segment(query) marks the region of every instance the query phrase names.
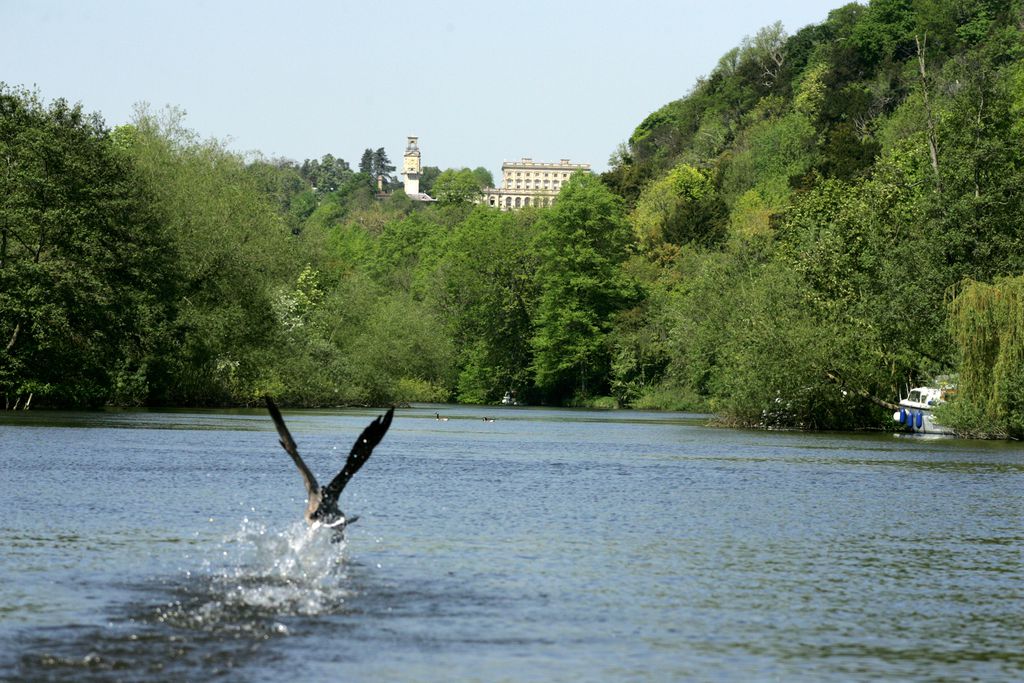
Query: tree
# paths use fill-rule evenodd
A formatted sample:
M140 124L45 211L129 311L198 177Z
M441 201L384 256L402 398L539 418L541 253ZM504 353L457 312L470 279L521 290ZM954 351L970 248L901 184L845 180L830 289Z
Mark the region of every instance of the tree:
M775 86L785 61L785 44L787 36L781 23L776 21L773 25L760 29L754 37L745 39L739 50L737 70L749 69L752 73L751 78L759 80L765 88L770 89Z
M171 378L149 397L156 402L180 404L242 403L258 397L258 380L272 357L281 327L273 312L272 298L280 285L291 284L306 264L303 240L295 239L285 219L247 171L244 160L216 141L198 142L195 135L184 127L182 112L169 108L157 115L141 108L136 114L131 143L126 149L139 171L140 180L152 201L152 210L165 230L177 265L177 295L168 299L177 303L175 322L178 343L164 358Z
M951 283L965 277L988 281L1024 270L1024 252L1021 248L1020 238L1024 208L1024 154L1019 143L1020 123L1016 117L1022 100L1020 55L1024 47L1019 31L1015 29L980 48L964 53L949 61L943 70L943 78L953 96L935 105L941 108L941 122L937 130L941 172L940 193L932 193L932 210L936 220L935 240L943 245L947 262L957 267L949 276Z
M377 238L373 253L365 267L375 280L386 288L407 291L413 289L417 271L422 260L436 252L443 240L445 231L436 221L441 217L437 212L422 212L413 213L407 216L394 217L386 223Z
M532 246L537 216L534 212L498 212L479 205L447 235L438 257L421 266L421 290L425 299L445 322L459 354L458 400L465 402L485 403L495 402L509 389L525 397L532 387L531 364L532 313L535 305L536 287L533 276L538 264Z
M0 348L0 392L9 406L36 404L83 406L101 404L111 399L135 403L145 399L166 337L173 279L167 241L150 208L131 164L103 124L102 119L60 99L45 107L35 93L0 86Z
M425 166L421 168L420 187L420 191L429 195L432 194L432 188L434 183L441 173L441 168L434 166Z
M326 154L319 161L306 159L301 168L303 176L313 187L320 194L337 191L352 174L349 164L343 158L336 158L330 154Z
M730 205L751 188L756 188L766 202L778 210L786 206L791 190L791 180L801 176L811 169L816 159L816 130L804 115L795 112L779 116L771 114L766 118L750 125L739 137L732 156L723 174L722 194Z
M562 189L558 203L540 217L536 247L539 261L537 281L540 292L532 341L536 383L549 400L560 401L598 395L607 391L610 359L606 339L615 313L631 303L636 290L620 268L634 245L621 200L610 192L596 176L577 172Z
M316 208L318 198L311 185L307 175L311 161L307 159L301 167L288 160L267 160L259 158L247 164L247 170L253 177L261 193L270 198L280 215L284 217L292 233L297 235L301 232L303 224Z
M650 184L641 194L631 218L639 240L646 249L653 250L666 243L677 245L692 243L705 246L713 245L724 237L726 215L725 206L719 198L709 177L689 164L679 164L664 177Z
M372 159L372 167L374 179L382 177L386 185L393 182L391 173L396 170L394 165L392 165L383 147L373 152Z
M1002 278L991 284L970 280L959 282L949 306L950 330L958 348L961 360L958 382L958 396L943 418L962 432L976 435L1020 438L1024 433L1024 277Z
M865 366L878 373L877 358L870 352L872 331L823 317L801 297L803 284L798 276L777 260L749 267L737 260L731 266L737 277L720 284L703 299L691 299L690 306L708 305L722 316L714 321L721 339L714 349L716 363L708 378L712 409L729 421L745 426L818 429L880 424L882 418L874 406L866 403L855 391L863 377L855 373Z
M464 168L459 170L447 169L441 173L433 184L433 195L442 205L467 204L474 202L480 195L480 187L478 178L473 171Z
M613 326L608 335L608 344L611 351L610 386L612 394L621 406L639 406L650 400L663 401L669 392L673 395L666 403L657 406L673 409L690 410L703 408L693 392L666 391L661 382L668 364L669 318L668 313L671 294L670 278L662 276L663 267L638 254L630 258L624 265L627 273L642 289L642 295L635 305L616 314Z
M371 177L375 177L374 168L374 153L372 149L366 148L361 157L359 165L359 172L370 176Z
M494 187L494 181L492 173L484 167L478 167L472 170L472 173L476 181L479 188L485 188Z
M363 402L380 404L390 401L446 401L449 397L454 375L454 348L441 323L429 310L405 292L393 292L381 297L370 306L365 319L354 331L349 360L349 378L353 399Z

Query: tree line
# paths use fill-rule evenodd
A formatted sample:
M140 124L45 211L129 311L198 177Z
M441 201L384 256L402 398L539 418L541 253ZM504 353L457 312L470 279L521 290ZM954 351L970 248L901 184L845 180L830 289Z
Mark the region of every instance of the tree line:
M432 401L495 402L508 390L526 402L703 410L742 426L817 429L885 428L892 420L881 404L940 374L964 378L945 418L967 434L1019 436L1024 425L1020 279L1024 270L1024 243L1021 239L1024 87L1024 11L1019 0L874 0L835 8L825 21L788 35L778 23L744 39L684 96L646 117L613 155L606 174L575 174L553 206L506 213L473 204L480 187L494 184L484 169L425 169L421 187L440 201L427 205L403 197L383 149L366 149L357 171L332 155L304 162L241 158L216 141L198 140L174 110L138 112L132 124L108 130L100 118L59 100L46 106L35 93L5 87L0 95L0 344L0 391L9 405L206 405L247 404L266 392L298 405ZM376 196L376 177L384 175L392 192L385 201Z

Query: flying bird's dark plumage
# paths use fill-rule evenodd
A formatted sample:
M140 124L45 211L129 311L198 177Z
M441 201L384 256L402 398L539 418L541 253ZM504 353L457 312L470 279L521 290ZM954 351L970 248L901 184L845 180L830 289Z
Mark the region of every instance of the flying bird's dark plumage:
M343 468L326 487L320 487L315 478L300 456L296 445L277 407L269 396L265 398L268 410L277 429L282 447L291 456L303 479L308 497L307 507L304 516L308 524L318 523L342 531L346 525L355 521L358 517L347 518L338 506L338 498L350 479L362 466L370 456L374 448L382 439L391 424L394 408L389 409L384 415L377 418L366 427L354 444Z

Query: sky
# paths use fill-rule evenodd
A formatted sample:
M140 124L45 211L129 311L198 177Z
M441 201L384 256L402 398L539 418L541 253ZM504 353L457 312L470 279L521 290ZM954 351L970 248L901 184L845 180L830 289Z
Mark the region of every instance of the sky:
M608 168L608 158L648 114L690 92L699 77L709 74L723 54L763 27L780 20L789 34L826 19L829 11L846 3L841 0L712 1L672 0L385 0L290 0L281 3L256 0L0 0L0 81L37 90L46 103L61 97L102 115L109 127L130 123L140 102L156 112L168 105L185 111L185 125L204 139L218 139L239 153L300 161L330 153L357 166L364 149L383 147L398 167L408 135L418 135L423 164L443 168L485 167L498 177L502 162L529 157L536 161L590 163L596 172Z

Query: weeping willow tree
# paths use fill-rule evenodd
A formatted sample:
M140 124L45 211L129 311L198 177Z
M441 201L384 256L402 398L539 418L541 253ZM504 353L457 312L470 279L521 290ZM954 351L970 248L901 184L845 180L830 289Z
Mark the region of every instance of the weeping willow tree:
M960 354L959 399L950 405L944 418L957 429L967 434L978 436L1021 438L1024 434L1024 276L1001 278L990 284L967 279L955 287L950 303L950 332Z

